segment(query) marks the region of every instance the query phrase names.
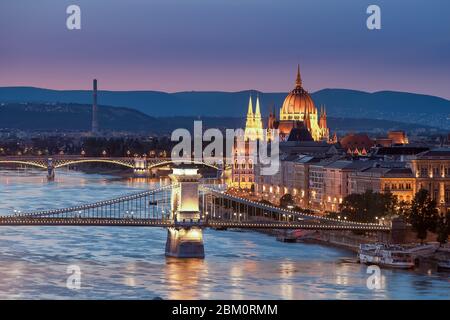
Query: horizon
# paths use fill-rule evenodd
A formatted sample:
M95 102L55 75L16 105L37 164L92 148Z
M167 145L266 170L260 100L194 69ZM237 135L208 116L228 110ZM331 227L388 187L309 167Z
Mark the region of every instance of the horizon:
M153 92L170 94L189 93L228 93L232 94L234 93L253 92L265 94L286 94L291 91L262 91L255 89L245 89L237 91L206 90L193 90L175 91L173 92L148 89L136 90L131 89L129 90L119 90L101 89L101 83L99 79L97 79L99 84L98 92L115 92L122 93L145 92ZM312 95L321 91L329 90L333 90L350 91L362 93L373 94L381 93L385 92L416 95L427 96L445 100L450 102L450 98L440 96L426 93L403 91L390 90L368 91L361 90L348 88L333 88L329 87L311 91L306 91ZM0 86L0 89L7 89L5 88L14 89L22 88L25 89L34 89L54 91L60 92L69 91L92 91L92 88L88 89L59 89L40 87L22 85L24 86Z

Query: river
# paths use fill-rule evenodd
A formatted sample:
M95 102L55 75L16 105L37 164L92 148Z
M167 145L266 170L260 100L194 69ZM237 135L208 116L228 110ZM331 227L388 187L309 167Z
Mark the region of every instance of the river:
M172 299L450 299L450 274L425 269L410 271L381 269L381 288L369 289L367 285L367 266L342 261L354 257L353 252L314 244L290 243L280 243L270 236L255 232L245 232L205 230L204 235L206 259L202 260L165 258L164 253L166 231L160 228L106 227L0 227L0 299L151 299L155 298ZM56 180L50 183L46 179L45 172L37 170L0 170L0 214L9 214L16 210L24 211L32 209L65 207L81 203L88 203L156 187L159 181L149 182L143 179L118 178L113 176L61 170L56 172ZM67 288L68 268L74 266L81 271L81 287L75 290Z

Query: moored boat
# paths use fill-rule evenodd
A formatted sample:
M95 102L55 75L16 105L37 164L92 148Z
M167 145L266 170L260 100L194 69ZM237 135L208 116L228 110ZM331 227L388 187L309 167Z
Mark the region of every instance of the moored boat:
M446 259L438 260L437 264L438 268L438 269L445 270L450 270L450 258Z
M391 268L408 269L414 267L414 261L410 253L404 250L401 246L382 244L361 244L359 248L358 256L358 260L362 263L369 264L373 264L377 265Z

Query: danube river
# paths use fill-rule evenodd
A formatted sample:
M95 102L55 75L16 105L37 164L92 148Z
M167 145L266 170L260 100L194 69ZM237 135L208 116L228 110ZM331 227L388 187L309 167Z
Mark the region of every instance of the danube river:
M169 259L164 256L166 231L159 228L89 227L0 227L0 299L64 299L68 298L91 299L151 299L159 297L165 299L450 299L450 274L423 269L418 271L381 270L381 289L369 290L366 284L368 276L366 266L342 261L355 256L352 252L319 245L305 244L287 244L278 242L272 237L254 232L218 231L206 230L204 235L206 256L205 260L187 260ZM0 214L8 214L16 210L63 207L105 199L158 186L141 180L124 179L106 175L87 174L73 171L57 171L55 182L47 182L45 172L36 170L18 171L0 170ZM81 269L81 288L76 290L66 288L67 268L73 264Z

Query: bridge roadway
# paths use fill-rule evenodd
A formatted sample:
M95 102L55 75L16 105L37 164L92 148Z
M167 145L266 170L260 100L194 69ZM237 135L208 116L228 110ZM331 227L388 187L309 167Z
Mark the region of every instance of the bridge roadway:
M193 226L205 228L229 229L298 229L321 230L345 230L390 231L390 227L381 225L373 226L364 226L352 224L330 224L306 222L279 222L257 221L231 221L213 220L197 223L175 223L171 220L151 219L103 218L63 218L41 217L0 217L0 226L100 226L137 227L185 227Z
M156 157L155 158L149 157L144 158L140 157L95 157L72 155L55 155L51 156L4 156L0 157L0 164L18 164L37 167L44 169L48 169L49 167L58 168L84 163L105 163L112 164L134 169L150 169L162 166L189 162L187 163L208 166L215 169L219 169L219 166L212 161L216 159L206 159L199 161L195 159L187 160L176 160L168 157L164 158Z

